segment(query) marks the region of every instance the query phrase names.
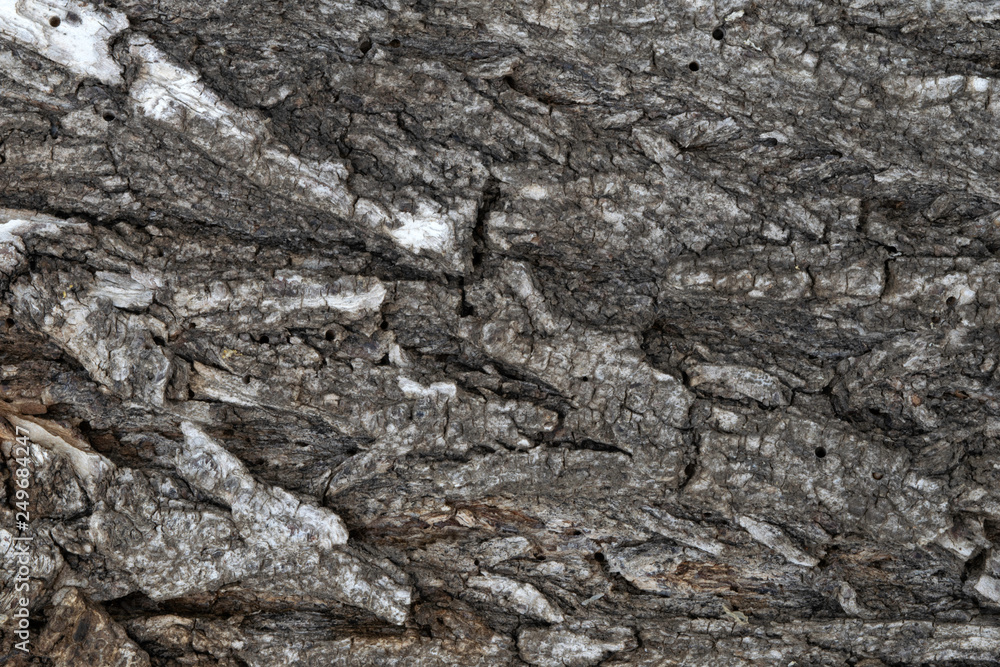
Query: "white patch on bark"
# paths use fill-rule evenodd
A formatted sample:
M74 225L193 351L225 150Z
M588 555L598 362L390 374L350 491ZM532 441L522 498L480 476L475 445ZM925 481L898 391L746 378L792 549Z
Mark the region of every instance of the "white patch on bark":
M788 537L776 527L768 523L755 520L745 516L741 516L738 521L740 526L744 528L752 537L782 555L791 563L808 567L813 567L820 563L818 559L806 553L794 545Z
M398 244L414 253L425 251L443 255L453 254L455 245L456 223L463 217L460 211L447 211L434 201L426 199L417 201L413 206L415 212L406 212L398 210L389 211L375 201L360 197L355 204L356 215L370 227L388 235Z
M499 563L529 552L531 548L530 542L523 537L496 538L483 543L477 550L480 561L489 567L493 567Z
M178 473L188 482L214 499L230 506L234 518L243 530L247 530L272 548L286 547L292 544L329 550L335 545L347 543L348 531L339 516L323 508L302 504L284 489L263 485L256 481L239 459L220 446L189 422L184 422L181 427L186 442L178 454L175 463Z
M284 274L279 272L275 275L294 292L301 292L301 296L277 297L265 297L261 303L261 310L266 312L277 311L289 311L313 308L326 308L342 312L355 314L374 311L380 308L386 296L386 288L377 280L369 290L352 292L346 290L342 291L328 292L327 286L297 274Z
M584 631L578 632L567 630L549 630L538 628L527 628L519 634L518 645L521 658L536 667L584 667L598 663L610 653L625 650L636 645L633 630L623 627L607 627L596 633Z
M239 281L214 281L204 284L187 285L175 288L172 310L180 316L189 317L208 313L256 309L267 315L278 313L300 313L305 310L320 309L337 311L340 320L352 321L379 310L387 293L385 286L377 279L344 277L331 282L320 276L304 276L298 273L277 271L273 280L250 279Z
M77 231L88 231L90 226L85 223L72 223L48 215L25 210L9 209L0 209L0 247L0 272L10 275L17 269L24 257L25 249L23 237L36 235L54 237L67 229Z
M150 43L137 38L131 43L131 53L140 59L140 72L130 92L138 109L145 115L155 120L171 125L181 125L189 115L218 123L225 133L248 142L258 138L254 133L243 128L236 118L238 110L223 101L212 91L199 81L200 77L197 73L172 64L160 50Z
M201 82L197 73L174 64L143 35L131 39L130 52L140 63L138 76L130 91L135 108L138 112L183 134L199 148L225 162L248 177L256 185L299 196L312 205L324 207L339 215L350 216L353 211L354 198L346 188L347 168L341 163L307 161L292 154L288 148L274 140L261 118L252 112L240 109L225 101Z
M644 515L638 515L643 524L650 529L682 544L693 547L705 552L718 556L725 550L725 545L714 538L709 529L693 522L677 518L668 513L653 507L643 506Z
M955 521L951 527L942 531L935 540L940 545L956 554L964 561L970 559L979 548L990 548L991 544L984 536L982 519L964 519Z
M454 383L436 382L426 387L414 381L404 377L399 377L398 382L399 386L404 395L409 398L414 398L427 397L434 398L440 396L446 399L450 398L454 398L457 392L457 388Z
M536 588L532 585L501 576L488 573L484 573L479 576L469 578L467 586L484 590L501 606L511 609L519 613L550 623L560 623L565 619L558 608L554 605Z
M779 379L761 370L746 366L728 365L695 364L688 369L691 388L701 385L711 393L727 398L737 399L741 397L748 397L770 407L788 404L781 391L783 385Z
M416 214L398 212L395 217L403 223L399 228L392 230L391 234L398 243L415 252L422 250L429 250L444 254L450 250L453 242L453 231L448 222L439 215L432 213L422 206L420 212Z
M121 67L111 56L108 43L115 35L128 27L128 20L124 14L108 9L97 10L81 2L50 0L0 0L0 35L17 43L83 77L92 77L110 85L122 84Z
M409 363L408 356L397 343L392 343L389 348L389 359L392 364L398 367L406 367L410 365Z
M856 591L846 582L842 582L837 586L836 593L836 597L843 611L850 616L858 618L872 618L871 612L858 602Z
M78 439L69 431L49 422L47 429L37 422L15 414L5 413L6 419L14 426L28 432L30 441L37 445L70 462L78 479L91 497L97 497L97 490L99 483L115 470L114 464L100 454L90 449L89 444Z
M117 273L104 271L99 271L94 275L97 280L95 287L90 294L94 297L102 297L110 299L116 308L131 309L141 309L147 307L152 303L154 295L153 290L141 284L129 276Z
M994 602L1000 602L1000 580L983 572L976 581L974 586L974 590Z

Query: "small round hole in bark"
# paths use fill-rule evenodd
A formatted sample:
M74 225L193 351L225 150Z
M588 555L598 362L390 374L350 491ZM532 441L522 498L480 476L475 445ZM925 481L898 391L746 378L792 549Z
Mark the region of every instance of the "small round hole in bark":
M332 341L335 339L335 335L333 331L331 330L327 330L325 334L325 339L328 341Z
M883 473L879 472L873 472L872 475L873 479L877 480L881 480L883 477Z
M700 69L700 65L695 61L693 61L689 63L688 67L692 72L696 72Z
M370 39L364 38L359 45L359 50L364 54L368 53L372 47L372 43Z
M957 298L953 296L951 296L946 299L946 305L950 307L954 306L957 302Z
M719 41L723 40L725 36L725 32L723 28L719 27L713 30L712 35L713 39Z
M694 463L690 463L685 466L684 473L687 478L691 478L694 474L696 470L696 467Z
M595 560L600 563L601 563L605 562L606 558L604 554L601 552L596 552L594 555Z
M61 23L61 19L57 16L53 16L49 18L49 22L50 26L54 28L59 26Z
M105 110L102 114L102 118L107 122L111 122L115 120L117 116L113 111L109 110Z
M401 46L401 42L397 39L392 39L388 44L390 48L398 48Z
M244 384L250 384L252 379L250 375L244 375L243 380Z
M87 420L82 420L78 426L79 431L83 434L86 435L90 433L92 428L90 422Z
M821 446L815 449L815 454L817 458L823 458L825 457L827 453L825 448Z
M261 335L258 340L262 344L269 344L270 341L269 336L265 334L266 335Z
M389 328L389 324L387 320L383 319L380 325L380 329L383 330L388 330Z
M5 323L6 324L8 328L13 327L15 324L15 320L12 318L6 318Z

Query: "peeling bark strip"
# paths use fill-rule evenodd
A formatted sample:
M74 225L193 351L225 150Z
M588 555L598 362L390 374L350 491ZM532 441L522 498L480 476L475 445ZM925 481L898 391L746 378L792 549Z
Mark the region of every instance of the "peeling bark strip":
M995 2L776 2L570 3L329 3L0 0L0 431L6 470L0 490L0 547L18 542L18 478L31 488L31 549L0 549L0 656L11 665L386 665L523 666L1000 665L1000 482L997 461L1000 432L1000 189L996 181L1000 10Z
M0 5L0 35L7 39L65 67L82 78L93 78L110 85L122 84L121 66L111 55L109 42L129 26L128 18L122 13L75 2L56 0L4 0Z

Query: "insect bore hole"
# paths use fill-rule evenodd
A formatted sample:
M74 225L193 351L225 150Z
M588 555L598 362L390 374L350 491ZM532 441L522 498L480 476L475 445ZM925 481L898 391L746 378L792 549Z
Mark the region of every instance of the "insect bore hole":
M54 27L59 27L61 23L61 19L57 16L53 16L49 18L49 23L51 27L56 28Z
M720 41L724 39L725 35L725 31L722 27L718 27L712 31L712 36L716 41Z
M700 65L695 61L691 61L688 66L689 70L693 72L697 72L700 68Z
M823 458L826 456L827 452L825 448L825 447L820 446L815 449L815 456L818 458Z
M953 296L949 296L946 300L946 304L948 307L952 307L956 304L957 300L957 298Z
M102 113L102 117L106 122L110 122L115 121L117 117L115 113L111 110L107 110Z

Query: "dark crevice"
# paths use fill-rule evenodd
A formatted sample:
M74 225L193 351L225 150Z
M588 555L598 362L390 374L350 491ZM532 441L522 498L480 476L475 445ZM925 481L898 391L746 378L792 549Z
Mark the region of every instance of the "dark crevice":
M486 224L490 214L495 211L500 209L501 195L498 179L491 176L486 179L482 192L482 199L477 211L476 220L471 236L472 246L472 266L474 275L478 277L484 257L488 251Z
M586 450L604 452L612 452L624 454L630 458L633 457L631 453L613 444L598 441L588 438L576 440L566 440L553 442L553 444L563 448L574 450Z

